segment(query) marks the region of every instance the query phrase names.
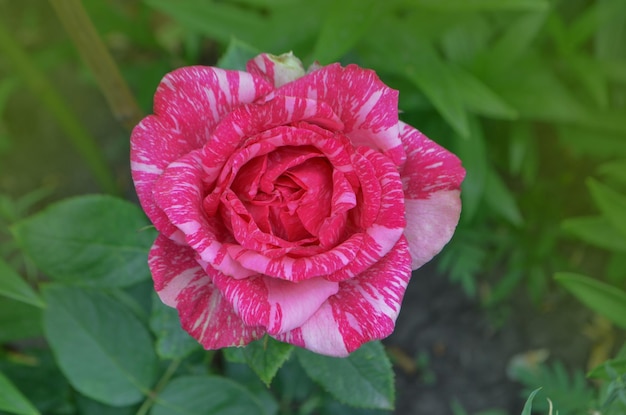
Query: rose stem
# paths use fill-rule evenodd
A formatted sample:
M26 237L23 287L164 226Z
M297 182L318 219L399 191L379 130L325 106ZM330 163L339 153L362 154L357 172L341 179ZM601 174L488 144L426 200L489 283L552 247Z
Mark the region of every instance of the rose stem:
M139 107L127 84L121 75L117 65L109 52L84 8L80 0L49 0L82 58L93 74L114 115L125 127L129 132L143 117Z
M181 362L181 359L173 359L170 363L163 375L160 379L157 384L152 391L149 392L148 397L137 411L136 415L146 415L156 400L158 396L161 391L167 384L178 368Z
M114 177L107 165L95 141L66 103L62 97L47 79L44 73L40 71L17 42L9 33L5 27L4 23L0 21L0 50L12 65L15 72L21 76L23 80L49 111L54 116L69 140L83 158L91 170L102 190L112 194L119 194L119 190Z

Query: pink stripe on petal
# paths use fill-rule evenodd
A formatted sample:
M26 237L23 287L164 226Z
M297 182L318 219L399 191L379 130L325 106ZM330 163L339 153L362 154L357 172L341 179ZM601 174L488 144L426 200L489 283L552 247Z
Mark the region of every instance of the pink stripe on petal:
M153 278L155 289L164 303L171 307L176 307L179 301L178 296L182 290L186 288L193 280L206 275L204 271L195 259L195 251L187 246L177 244L161 234L159 234L150 251L149 258L149 265Z
M399 166L403 163L405 158L404 149L398 135L398 92L383 84L374 71L361 68L355 65L350 65L344 68L337 64L332 64L321 68L283 86L272 93L270 97L282 95L312 98L328 104L339 116L344 124L343 132L350 138L355 145L364 145L383 151Z
M226 244L229 255L240 263L247 269L266 275L290 281L299 282L310 278L329 275L341 269L353 261L358 251L361 247L362 234L355 234L331 250L307 257L293 258L288 256L277 258L271 258L259 252L245 249L238 245Z
M401 138L407 149L407 160L401 173L406 198L405 204L407 223L405 234L408 240L412 257L412 268L417 269L436 255L451 238L459 219L461 208L460 187L466 173L457 157L429 139L416 129L401 122L400 124Z
M395 326L395 322L399 313L403 297L411 275L410 256L406 239L401 237L395 247L381 260L364 272L352 279L340 283L339 293L328 300L332 307L348 352L354 351L364 343L373 340L384 338L391 334Z
M402 180L404 184L404 191L407 199L425 199L432 193L442 190L459 190L466 173L460 161L456 156L428 138L419 131L400 121L400 137L405 146L407 154L407 159L401 171Z
M432 259L448 242L451 238L457 225L460 215L461 209L460 190L442 190L431 194L428 199L409 199L404 202L407 216L407 225L405 231L405 235L409 243L412 260L412 269L416 269Z
M327 281L322 278L315 278L295 283L260 275L240 280L236 280L218 272L213 275L213 281L241 318L247 325L264 327L268 333L275 335L294 329L304 323L329 297L337 292L338 287L337 283Z
M222 270L237 278L245 278L255 273L244 268L237 262L227 255L222 243L231 237L230 236L218 217L207 217L203 211L203 182L204 172L198 155L200 151L193 151L170 165L159 178L155 185L153 194L156 202L167 215L169 221L177 227L185 236L185 240L200 256L202 260L211 263L219 264Z
M353 260L343 268L330 274L326 278L333 281L340 281L351 278L365 270L384 256L394 247L404 231L406 225L404 203L404 196L399 175L393 162L380 153L365 147L359 147L353 156L356 171L361 181L363 198L361 203L365 210L361 213L360 225L365 226L362 244Z
M229 113L235 108L242 104L250 103L269 93L274 88L260 77L244 72L201 66L190 66L175 70L164 77L157 90L154 100L154 113L163 120L163 125L179 132L182 140L179 145L188 147L183 154L191 150L199 148L207 142L216 125Z
M234 312L231 305L224 299L207 274L194 258L195 252L188 247L179 245L160 235L151 250L149 262L158 295L165 304L176 307L179 313L182 327L207 349L214 349L233 346L242 346L263 336L264 332L263 328L247 326Z
M292 331L280 335L276 338L324 355L344 357L368 341L385 338L393 331L407 285L411 275L410 258L406 238L401 238L393 249L380 261L357 277L339 283L339 291L328 299L313 316L300 327Z
M328 249L337 244L344 235L348 218L348 212L357 205L356 195L354 190L342 172L335 169L332 174L333 178L331 213L321 224L318 233L319 240L321 246Z
M164 169L173 161L195 149L200 148L206 143L211 132L224 115L240 104L252 102L274 89L262 79L243 72L229 71L214 68L197 66L178 69L166 75L161 82L155 94L154 101L155 114L144 118L134 129L131 135L131 169L138 196L142 206L159 231L171 236L175 230L155 204L152 195L152 187Z
M170 162L180 156L180 148L175 144L178 139L177 133L162 127L160 120L154 116L147 116L133 130L131 137L131 171L136 191L141 205L148 217L159 231L168 236L173 235L176 231L176 227L172 225L160 208L156 205L152 193L153 187L155 182Z
M215 129L208 144L203 148L203 163L205 170L205 182L211 183L218 178L225 164L232 154L247 146L249 148L262 138L267 138L266 132L273 136L275 142L267 142L275 147L282 146L282 134L275 134L274 129L293 137L298 137L298 134L289 133L290 125L303 121L319 124L326 128L337 129L342 127L341 121L328 105L314 100L295 97L285 97L281 96L262 104L252 104L239 107L226 116ZM259 154L262 149L255 149Z

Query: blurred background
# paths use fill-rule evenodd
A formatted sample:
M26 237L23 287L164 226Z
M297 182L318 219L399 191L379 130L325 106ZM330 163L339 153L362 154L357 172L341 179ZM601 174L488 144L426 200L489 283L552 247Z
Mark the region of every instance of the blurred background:
M619 353L624 336L614 318L598 315L579 304L554 278L556 273L579 273L617 289L626 289L626 0L227 0L86 0L82 3L144 114L150 113L154 91L164 73L184 65L215 65L230 46L278 54L292 50L307 66L315 61L353 63L376 70L385 83L400 91L401 118L459 156L468 172L463 187L463 212L457 234L434 263L413 279L396 333L387 343L398 372L398 413L421 413L414 402L434 390L463 394L476 381L470 397L441 396L446 413L509 413L537 385L544 386L543 393L559 402L561 415L600 408L611 393L584 379L583 373ZM0 254L28 277L37 278L7 232L9 225L56 200L78 194L108 192L135 200L128 164L129 129L110 107L93 71L88 68L50 3L42 0L0 1ZM0 306L0 319L14 325L0 334L2 344L38 332L37 315L4 301ZM476 338L492 343L495 365L480 371L480 356L470 364L461 360L463 330L479 330L467 340L476 351L487 350ZM419 330L436 325L444 332L422 341ZM505 382L498 398L477 396ZM459 378L467 379L458 388L443 386ZM440 323L435 316L448 316L454 324ZM536 408L547 413L547 402L541 399ZM442 302L429 304L434 290ZM487 383L477 381L497 370ZM623 380L620 398L626 404Z

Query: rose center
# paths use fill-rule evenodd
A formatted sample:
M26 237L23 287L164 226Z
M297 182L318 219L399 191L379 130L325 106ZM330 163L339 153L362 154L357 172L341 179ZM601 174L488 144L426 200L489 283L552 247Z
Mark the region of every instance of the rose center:
M291 242L299 242L306 245L317 243L317 235L322 222L330 212L332 189L332 168L324 156L314 148L307 146L299 147L283 147L264 155L253 158L240 169L232 183L231 188L245 207L251 219L261 231Z

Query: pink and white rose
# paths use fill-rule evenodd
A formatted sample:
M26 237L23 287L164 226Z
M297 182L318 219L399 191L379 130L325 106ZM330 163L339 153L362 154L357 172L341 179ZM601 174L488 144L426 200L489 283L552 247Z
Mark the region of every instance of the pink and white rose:
M277 57L263 53L249 62L245 72L198 66L181 68L165 75L154 96L154 114L144 118L131 134L131 171L142 207L159 232L148 259L156 291L165 304L177 308L183 328L208 349L244 345L267 334L277 339L327 355L345 356L365 342L388 336L393 330L411 272L429 260L450 240L460 215L460 188L465 172L457 158L412 127L398 120L398 92L384 85L374 72L354 65L314 67L306 75L299 60L290 54Z

